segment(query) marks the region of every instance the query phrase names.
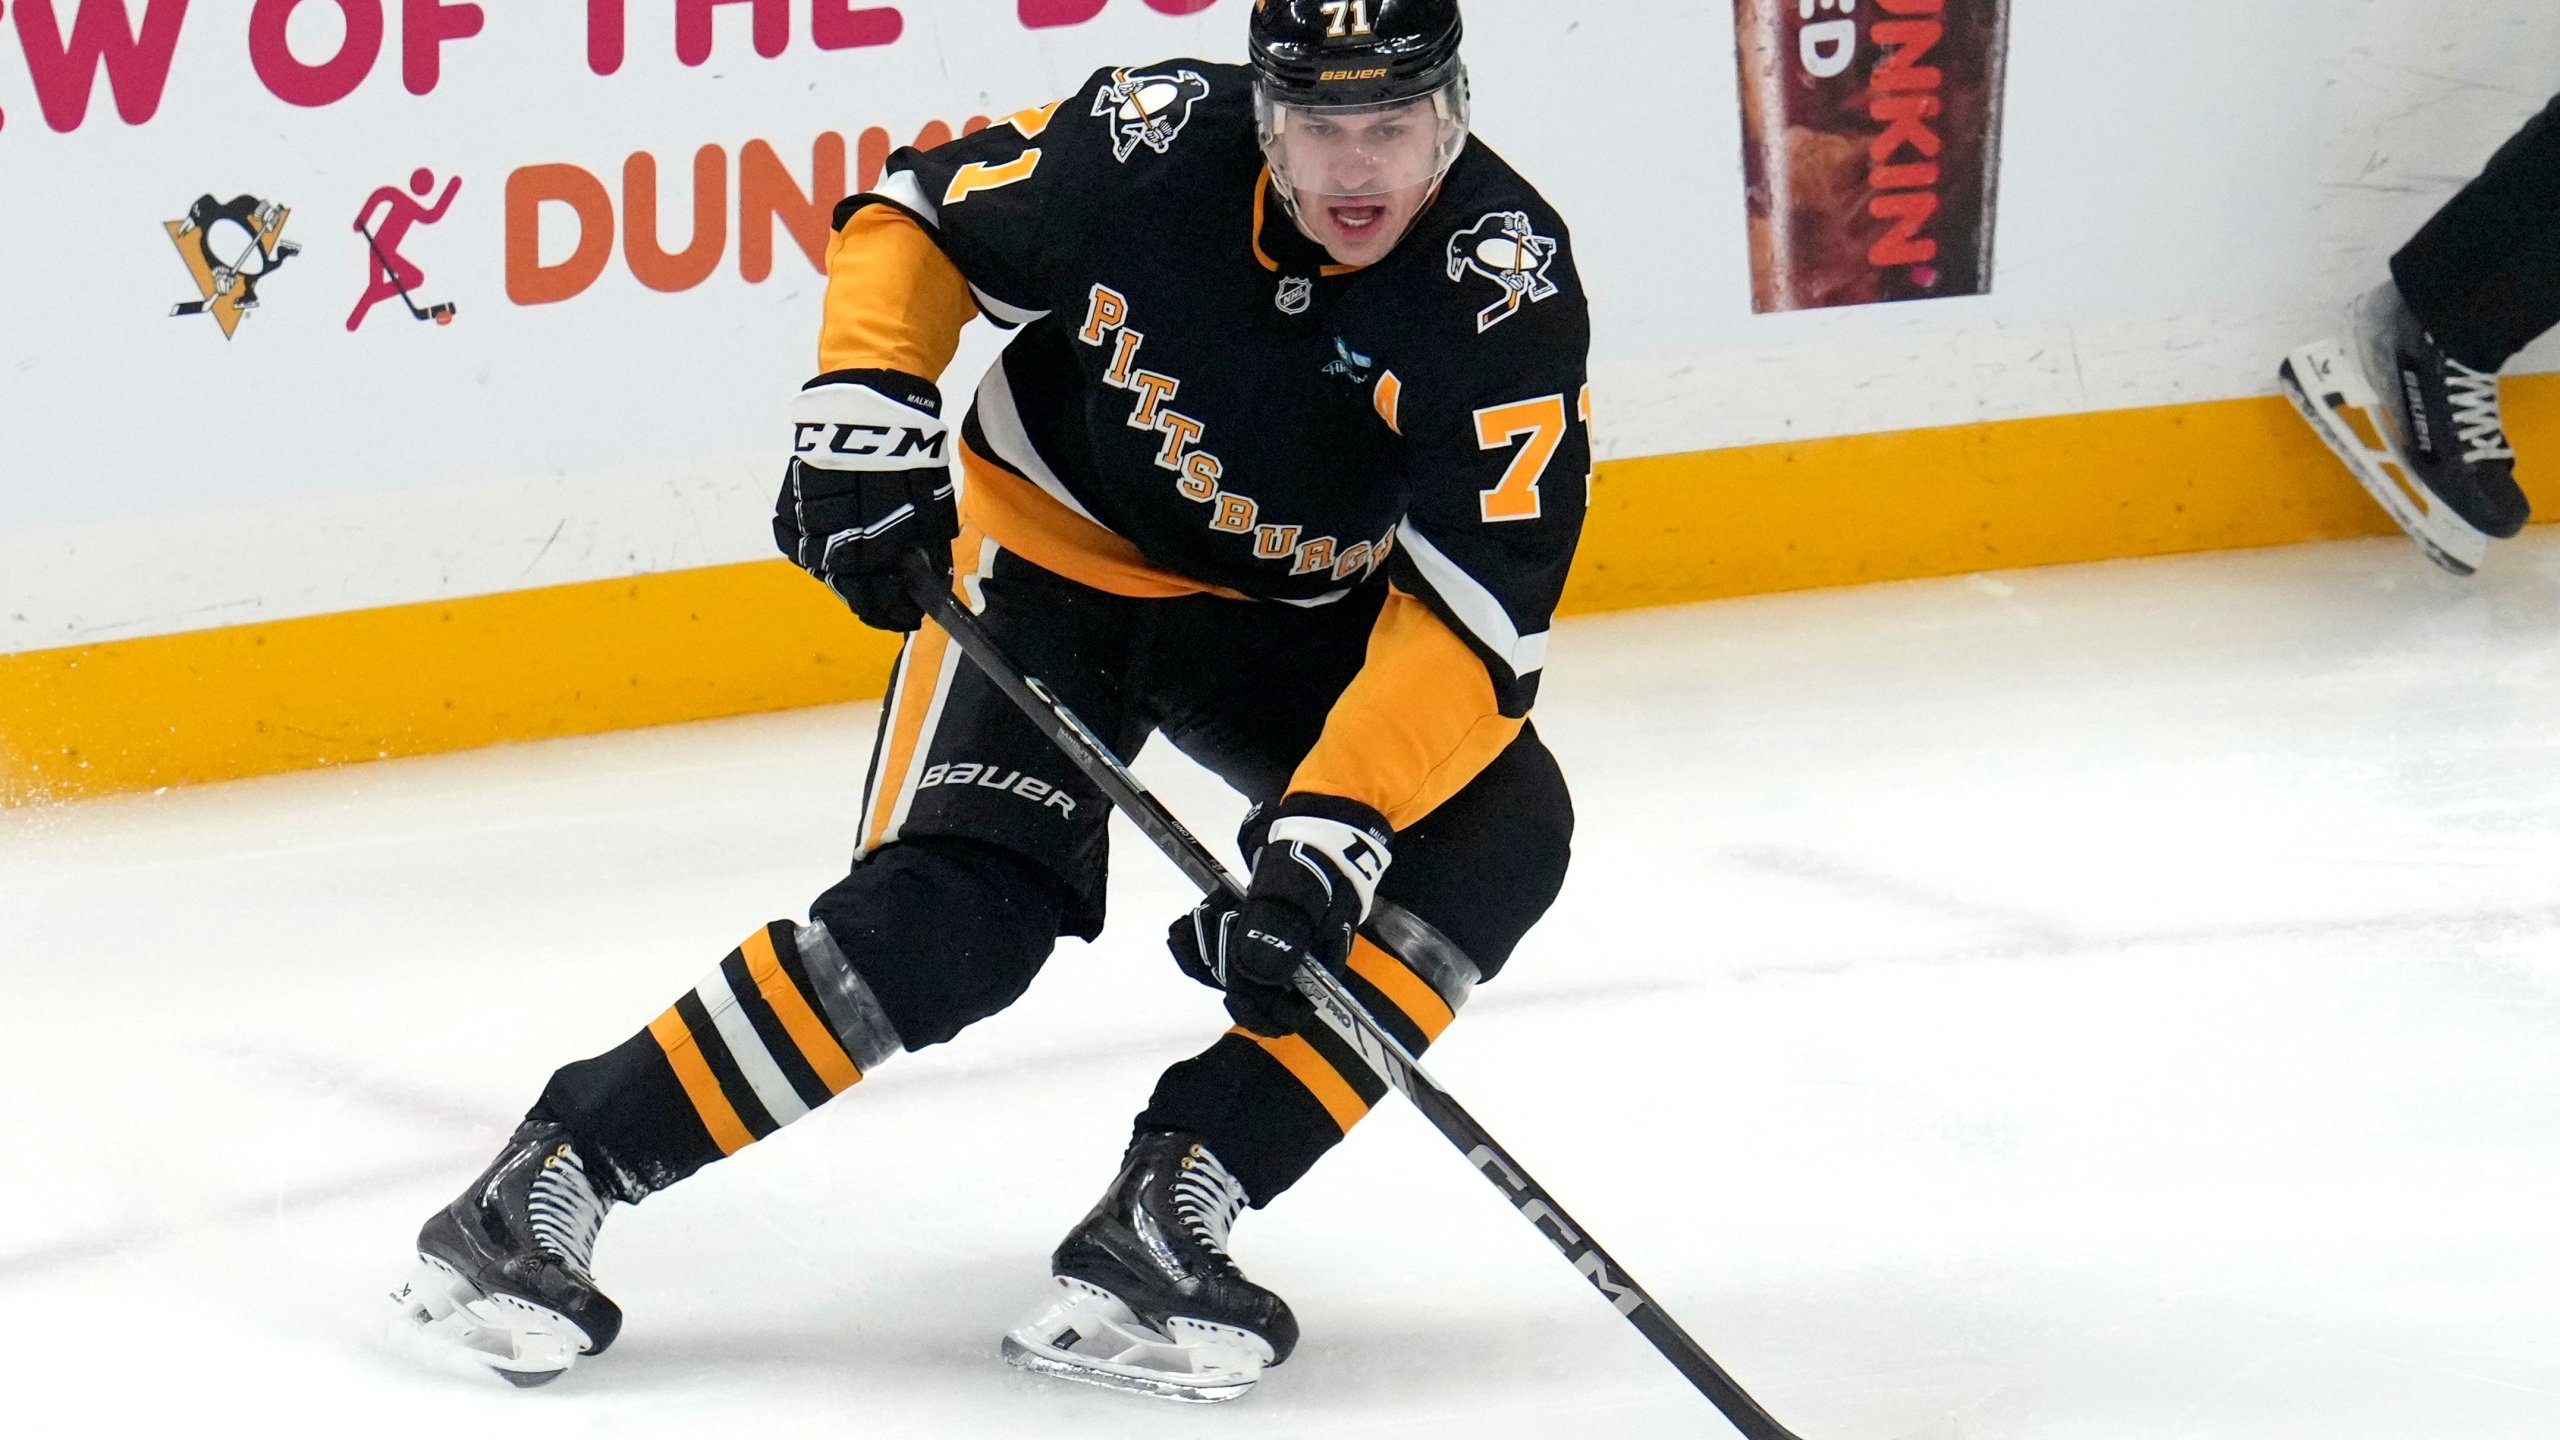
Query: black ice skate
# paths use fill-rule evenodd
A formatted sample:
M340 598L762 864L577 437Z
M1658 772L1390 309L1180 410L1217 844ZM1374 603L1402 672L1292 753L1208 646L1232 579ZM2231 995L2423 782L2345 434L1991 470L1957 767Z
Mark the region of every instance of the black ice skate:
M2282 362L2279 380L2291 401L2376 500L2434 561L2455 574L2471 575L2485 559L2490 540L2512 537L2529 518L2528 502L2514 479L2514 455L2503 430L2496 372L2475 368L2444 352L2408 310L2395 284L2387 282L2351 305L2345 338L2306 345Z
M1233 1399L1251 1389L1265 1367L1284 1362L1297 1340L1297 1325L1284 1300L1246 1279L1224 1249L1230 1229L1246 1198L1243 1188L1208 1149L1187 1135L1159 1131L1139 1136L1104 1199L1057 1247L1052 1262L1055 1290L1050 1301L1007 1336L1002 1349L1008 1361L1025 1369L1168 1399L1207 1402Z
M563 1128L551 1122L526 1120L486 1172L454 1202L429 1220L417 1237L418 1267L393 1295L410 1337L435 1354L487 1367L517 1386L538 1386L558 1377L578 1355L602 1352L613 1342L622 1321L618 1307L598 1290L589 1272L594 1244L611 1200L598 1192Z

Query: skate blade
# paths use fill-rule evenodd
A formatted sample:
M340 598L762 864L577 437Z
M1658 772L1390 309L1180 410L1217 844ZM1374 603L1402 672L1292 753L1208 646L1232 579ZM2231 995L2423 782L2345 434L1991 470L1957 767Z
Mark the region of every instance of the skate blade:
M2432 561L2455 575L2471 576L2486 559L2490 539L2426 490L2386 426L2373 385L2336 341L2318 341L2294 351L2279 367L2279 381L2288 399L2363 487Z
M1272 1354L1266 1341L1239 1329L1181 1317L1170 1319L1162 1332L1141 1322L1115 1295L1085 1283L1056 1276L1059 1294L1006 1336L1001 1350L1007 1362L1026 1371L1160 1399L1200 1404L1229 1401L1244 1395L1257 1383Z
M390 1297L394 1310L391 1336L396 1347L433 1366L469 1373L494 1373L518 1388L532 1388L555 1381L589 1345L583 1328L554 1311L513 1296L482 1291L441 1260L421 1254L411 1275Z

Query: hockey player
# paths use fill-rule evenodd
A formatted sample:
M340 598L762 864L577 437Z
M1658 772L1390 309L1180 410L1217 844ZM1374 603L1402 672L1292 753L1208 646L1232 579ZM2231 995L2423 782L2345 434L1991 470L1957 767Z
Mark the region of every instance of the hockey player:
M1108 803L920 614L897 577L909 554L931 554L1000 645L1126 755L1157 731L1252 800L1245 899L1201 904L1168 937L1181 969L1223 993L1236 1027L1163 1074L1101 1199L1055 1249L1048 1297L1005 1341L1008 1358L1035 1370L1186 1400L1240 1395L1297 1340L1290 1308L1229 1258L1229 1227L1299 1179L1385 1092L1288 982L1302 958L1327 964L1406 1046L1424 1048L1554 900L1567 862L1572 814L1563 779L1527 719L1588 493L1587 315L1565 226L1532 188L1471 135L1457 0L1263 0L1251 14L1249 68L1186 60L1098 72L1073 94L935 150L894 155L878 188L838 207L817 375L794 399L793 453L774 523L778 544L876 627L911 631L885 702L848 877L812 903L809 922L765 925L622 1046L559 1070L488 1171L425 1225L401 1309L424 1334L526 1385L608 1347L622 1322L590 1271L601 1220L802 1116L898 1053L942 1042L1021 995L1059 937L1101 930ZM936 383L966 322L977 315L1018 331L955 427ZM1356 933L1380 896L1419 919L1377 942Z
M2490 541L2515 536L2530 518L2499 407L2498 372L2512 355L2560 321L2560 99L2556 99L2493 156L2486 167L2392 258L2390 279L2352 303L2343 339L2313 342L2286 358L2279 377L2289 398L2388 513L2433 560L2452 573L2469 576L2485 561Z

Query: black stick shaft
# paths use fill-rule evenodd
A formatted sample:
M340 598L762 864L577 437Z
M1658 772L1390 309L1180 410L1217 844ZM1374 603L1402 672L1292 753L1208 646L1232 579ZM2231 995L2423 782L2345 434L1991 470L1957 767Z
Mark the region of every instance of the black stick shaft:
M1750 1440L1797 1440L1626 1273L1357 1000L1333 975L1311 963L1296 978L1321 1015L1384 1081L1407 1096L1421 1114L1581 1273L1594 1289ZM1016 669L921 554L911 558L906 577L912 596L991 680L1203 891L1241 897L1244 887L1044 684ZM1394 913L1392 902L1380 900L1371 919Z

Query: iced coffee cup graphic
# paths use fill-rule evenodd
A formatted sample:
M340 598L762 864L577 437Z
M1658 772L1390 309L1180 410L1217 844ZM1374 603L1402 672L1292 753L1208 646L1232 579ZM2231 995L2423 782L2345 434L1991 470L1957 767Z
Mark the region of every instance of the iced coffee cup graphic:
M1991 280L2008 0L1735 0L1754 310L1762 313L1989 293Z

